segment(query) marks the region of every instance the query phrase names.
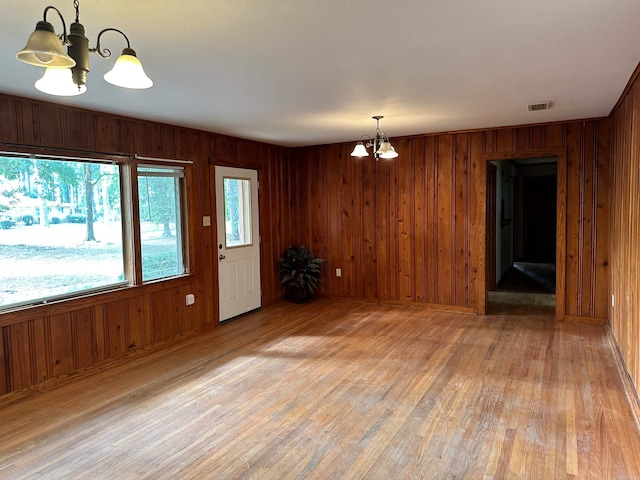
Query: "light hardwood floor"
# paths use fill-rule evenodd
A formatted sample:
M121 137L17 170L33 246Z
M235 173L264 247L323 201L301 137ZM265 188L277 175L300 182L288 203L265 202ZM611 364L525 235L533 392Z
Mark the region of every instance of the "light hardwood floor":
M230 479L234 478L385 479L476 479L640 478L640 439L615 366L604 328L554 323L549 315L504 315L476 316L370 304L318 300L303 306L281 303L158 351L0 409L0 478L98 479Z

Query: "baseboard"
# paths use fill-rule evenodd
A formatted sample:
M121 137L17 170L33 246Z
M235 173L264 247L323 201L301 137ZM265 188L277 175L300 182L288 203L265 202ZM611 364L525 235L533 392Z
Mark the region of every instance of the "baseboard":
M418 302L394 300L384 300L373 298L365 298L329 295L320 295L319 297L327 300L345 302L363 303L385 305L424 309L425 309L475 315L477 312L471 307L463 307L448 305Z
M606 330L613 354L615 363L630 407L633 415L637 431L640 432L640 398L627 369L625 362L616 339L611 329L611 325L607 325Z
M607 320L602 318L582 316L564 315L561 321L566 323L587 324L600 326L604 326L607 324Z

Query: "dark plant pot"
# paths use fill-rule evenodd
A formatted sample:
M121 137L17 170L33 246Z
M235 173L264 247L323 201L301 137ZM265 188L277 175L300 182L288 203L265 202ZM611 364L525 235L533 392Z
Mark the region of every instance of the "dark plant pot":
M312 295L309 291L304 288L299 286L287 285L285 289L285 298L289 301L299 304L306 303L311 299Z

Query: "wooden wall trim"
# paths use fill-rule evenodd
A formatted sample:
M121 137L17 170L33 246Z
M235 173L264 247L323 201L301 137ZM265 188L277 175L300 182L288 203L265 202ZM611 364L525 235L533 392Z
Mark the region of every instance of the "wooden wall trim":
M629 372L615 335L609 323L606 327L607 334L617 370L625 392L628 402L630 406L637 430L640 431L640 397Z
M557 203L556 212L557 216L556 227L556 320L564 321L566 312L565 300L566 256L566 238L567 168L567 147L554 148L528 149L502 152L486 153L479 156L478 177L477 211L478 225L478 278L477 282L478 314L486 314L488 291L486 284L486 261L485 257L486 245L486 179L486 164L491 161L521 159L541 157L557 157Z
M565 315L563 321L567 323L582 324L588 324L598 326L607 326L607 318L602 318L583 316Z

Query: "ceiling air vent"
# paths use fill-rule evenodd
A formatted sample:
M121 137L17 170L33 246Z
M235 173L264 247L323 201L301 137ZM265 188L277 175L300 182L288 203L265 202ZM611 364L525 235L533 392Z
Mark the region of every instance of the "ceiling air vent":
M530 111L534 111L550 109L551 107L551 103L552 102L548 101L547 102L543 102L530 104L528 106L528 110Z

